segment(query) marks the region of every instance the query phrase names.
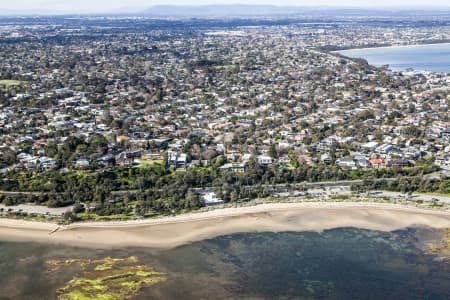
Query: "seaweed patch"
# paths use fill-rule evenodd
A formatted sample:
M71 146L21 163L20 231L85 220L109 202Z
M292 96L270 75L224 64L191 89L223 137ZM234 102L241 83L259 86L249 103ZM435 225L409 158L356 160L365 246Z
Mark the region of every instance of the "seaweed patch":
M83 275L75 277L58 290L58 299L63 300L105 300L128 299L136 295L144 288L160 282L163 282L167 280L166 274L155 271L152 267L145 265L139 265L138 260L134 255L126 258L113 258L109 257L97 260L83 259L51 260L47 262L48 272L59 272L63 270L67 267L79 268Z

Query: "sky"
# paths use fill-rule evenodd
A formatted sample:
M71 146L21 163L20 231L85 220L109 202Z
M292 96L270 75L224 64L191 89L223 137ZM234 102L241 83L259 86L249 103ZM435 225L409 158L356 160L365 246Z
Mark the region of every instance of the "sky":
M16 0L10 1L6 0L2 0L1 9L6 10L54 10L78 12L90 12L109 11L124 8L147 8L156 5L166 4L169 5L192 5L215 4L229 4L233 3L250 4L273 4L283 6L336 6L369 7L401 7L410 8L415 6L424 7L450 7L450 1L448 0L356 0L255 0L215 0L124 0L28 0Z

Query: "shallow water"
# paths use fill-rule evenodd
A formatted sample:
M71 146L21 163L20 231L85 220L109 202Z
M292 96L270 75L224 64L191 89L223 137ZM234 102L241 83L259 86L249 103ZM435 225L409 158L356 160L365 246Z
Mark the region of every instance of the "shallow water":
M175 249L157 252L146 249L98 250L24 243L0 243L0 299L57 299L57 290L63 287L73 278L80 275L81 270L75 266L57 271L49 271L46 261L54 259L84 258L97 259L108 257L122 258L136 255L140 264L145 264L167 275L167 280L144 288L131 298L138 299L158 298L163 299L344 299L450 299L450 263L436 260L434 256L426 254L423 249L424 241L438 236L434 230L414 229L389 233L349 228L341 228L322 232L284 233L251 233L228 235L183 246Z
M370 64L377 66L388 65L393 70L400 71L412 68L416 70L436 72L450 73L450 44L436 44L432 45L425 45L402 47L389 47L365 49L359 49L340 51L341 54L350 57L366 59Z

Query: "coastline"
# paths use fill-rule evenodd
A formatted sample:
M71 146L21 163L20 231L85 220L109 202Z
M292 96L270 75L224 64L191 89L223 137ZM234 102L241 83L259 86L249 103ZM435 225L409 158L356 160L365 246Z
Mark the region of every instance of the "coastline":
M61 226L51 223L42 223L22 220L0 219L0 240L18 242L37 242L51 244L60 244L91 248L106 248L145 247L157 249L165 249L222 235L244 232L318 231L342 227L355 227L374 230L389 231L415 226L424 226L436 228L450 228L450 210L441 211L424 209L392 204L345 202L309 202L307 203L276 203L262 204L255 206L218 209L205 212L184 214L177 216L154 219L132 221L77 223L65 226Z
M427 47L435 45L450 45L450 42L445 42L441 43L429 43L419 44L403 45L383 46L377 47L379 46L372 47L354 48L342 50L330 51L332 53L338 53L342 54L344 52L352 52L362 50L380 49L384 49L403 48L408 48L423 47Z

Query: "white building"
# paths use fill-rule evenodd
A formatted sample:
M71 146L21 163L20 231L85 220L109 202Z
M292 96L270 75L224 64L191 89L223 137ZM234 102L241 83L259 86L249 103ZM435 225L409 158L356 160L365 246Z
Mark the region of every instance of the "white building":
M268 156L260 155L262 156L258 156L257 159L258 163L262 166L268 166L272 164L273 162L273 161L272 157Z
M356 163L354 159L350 158L340 158L336 160L336 165L340 167L343 167L352 169L356 169Z
M215 192L206 192L200 197L203 199L206 206L222 204L224 203L224 201L218 198Z

